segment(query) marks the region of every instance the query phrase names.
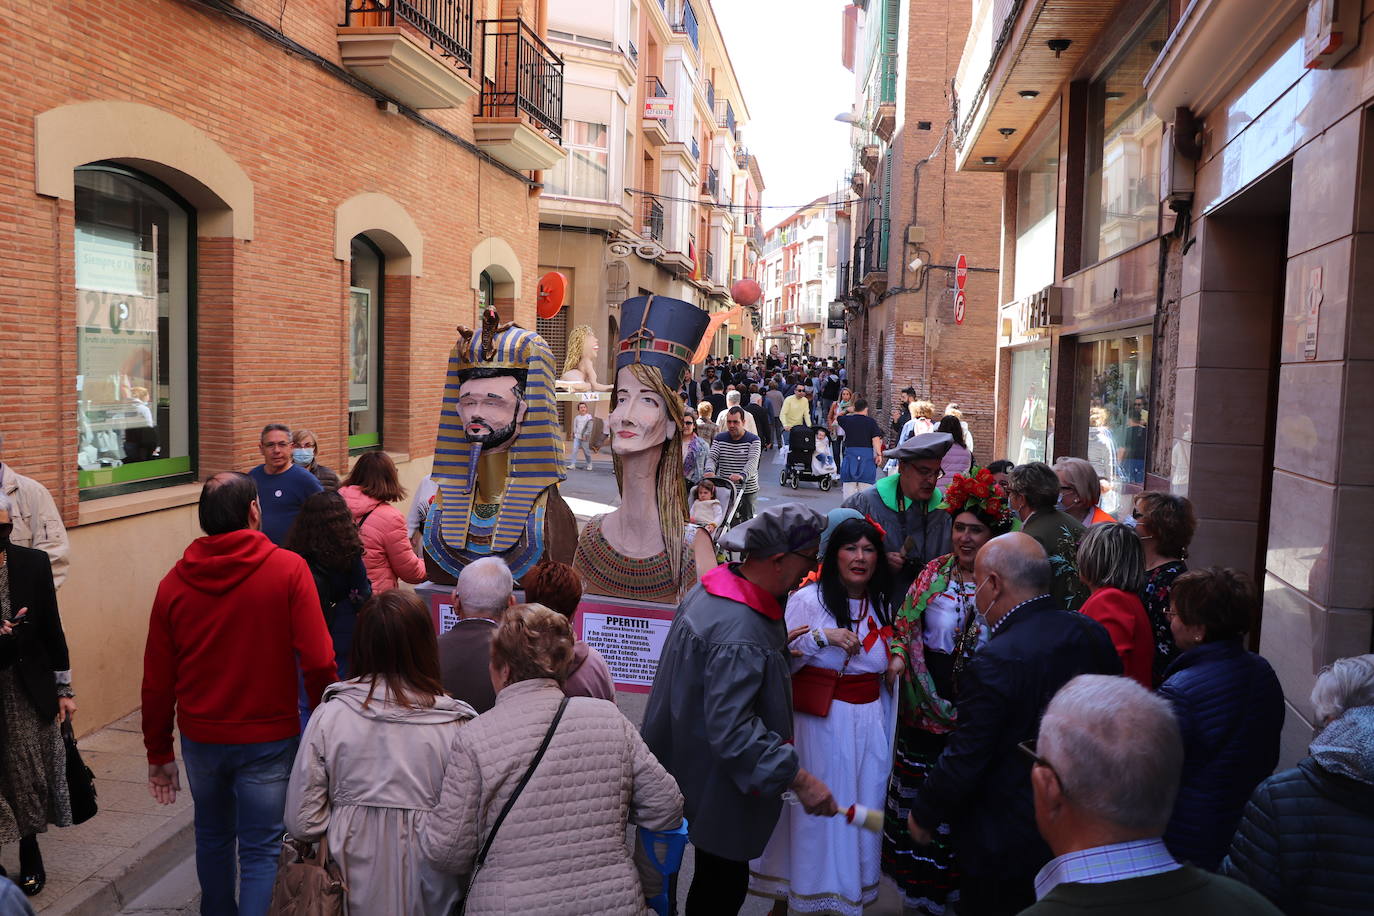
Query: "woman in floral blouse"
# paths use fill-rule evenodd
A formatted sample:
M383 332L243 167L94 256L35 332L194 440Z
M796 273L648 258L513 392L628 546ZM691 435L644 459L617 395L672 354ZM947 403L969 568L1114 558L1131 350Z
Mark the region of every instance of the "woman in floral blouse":
M1141 540L1145 558L1146 578L1141 595L1155 638L1153 673L1154 686L1158 688L1170 663L1179 653L1172 634L1168 614L1171 588L1178 576L1187 571L1187 549L1196 530L1196 518L1191 502L1186 498L1162 492L1148 492L1137 495L1132 515L1136 532Z
M904 907L937 916L957 900L957 878L952 872L953 845L947 824L940 827L932 846L916 848L906 827L911 801L944 747L954 726L959 674L965 662L989 636L974 603L974 557L990 538L1011 531L1013 516L1004 490L985 468L968 476L956 475L945 494L946 509L953 516L952 539L953 552L931 561L918 577L897 614L891 647L892 667L901 678L894 762L887 800L883 849L883 870L901 890Z

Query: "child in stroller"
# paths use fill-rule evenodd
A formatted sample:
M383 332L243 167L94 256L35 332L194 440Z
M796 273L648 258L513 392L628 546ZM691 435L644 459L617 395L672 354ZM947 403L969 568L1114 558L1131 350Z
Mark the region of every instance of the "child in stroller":
M797 490L801 481L818 482L821 490L830 491L834 481L834 459L830 449L828 436L823 429L816 430L800 425L792 427L789 433L788 452L786 464L780 474L780 484ZM826 438L818 438L818 433Z

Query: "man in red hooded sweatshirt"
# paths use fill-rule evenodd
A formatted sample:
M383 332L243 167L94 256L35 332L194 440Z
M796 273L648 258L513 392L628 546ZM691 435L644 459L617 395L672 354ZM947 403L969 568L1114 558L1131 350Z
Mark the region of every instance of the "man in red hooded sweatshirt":
M204 913L264 914L268 908L280 850L286 790L299 739L298 662L311 708L318 704L323 689L336 679L334 652L308 566L299 555L274 545L262 532L256 485L248 475L225 471L206 481L199 504L199 523L207 535L194 541L159 587L150 618L142 687L144 739L149 761L149 790L158 803L172 804L180 787L172 740L174 714L181 732L183 757L195 808L196 862ZM239 901L235 906L236 841Z

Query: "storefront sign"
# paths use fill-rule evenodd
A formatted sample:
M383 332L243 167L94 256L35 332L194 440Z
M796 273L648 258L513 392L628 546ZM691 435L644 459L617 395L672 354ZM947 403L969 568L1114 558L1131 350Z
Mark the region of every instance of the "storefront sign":
M590 595L580 603L576 617L575 628L579 637L600 653L607 663L617 690L640 693L649 692L675 611L673 605L622 602Z
M829 307L827 326L828 329L837 330L843 330L846 326L844 305L839 302L832 302Z
M674 99L665 97L649 97L645 99L644 118L662 120L670 120L674 112Z

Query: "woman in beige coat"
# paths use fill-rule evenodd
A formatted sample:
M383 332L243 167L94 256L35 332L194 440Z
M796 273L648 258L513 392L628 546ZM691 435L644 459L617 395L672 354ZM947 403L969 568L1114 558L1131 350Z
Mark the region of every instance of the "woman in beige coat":
M674 780L650 753L636 730L611 702L585 697L571 697L546 752L498 832L484 865L473 880L466 916L645 916L645 893L626 843L627 822L653 830L671 830L681 823L682 797ZM519 605L508 610L492 642L491 676L498 693L495 706L456 733L439 803L425 819L420 838L423 851L433 865L448 874L468 875L493 823L536 754L564 697L560 684L573 654L573 636L566 618L540 605Z
M288 786L284 824L293 838L314 841L326 835L329 854L340 866L348 890L347 913L356 914L447 914L462 895L458 877L432 869L421 853L417 835L422 817L438 800L449 749L460 725L477 715L468 704L443 695L435 634L426 604L411 591L392 590L372 598L359 610L353 646L354 678L328 687L304 734Z

